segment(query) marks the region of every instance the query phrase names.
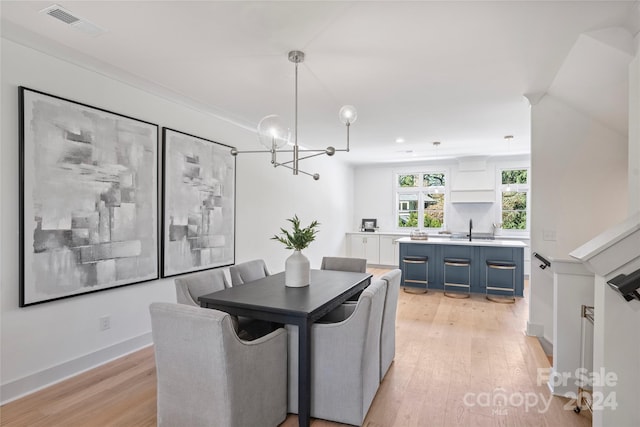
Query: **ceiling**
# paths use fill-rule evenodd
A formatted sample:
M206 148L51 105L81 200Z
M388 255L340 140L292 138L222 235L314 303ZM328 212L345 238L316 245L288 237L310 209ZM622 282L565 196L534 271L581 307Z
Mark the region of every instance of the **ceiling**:
M261 1L58 1L59 6L107 31L95 37L38 12L54 3L37 1L1 1L2 35L81 64L89 64L105 73L215 114L252 130L266 114L280 114L293 127L294 97L294 65L286 59L289 50L302 50L307 55L299 70L299 113L298 136L301 145L309 148L344 147L346 131L338 119L338 108L347 103L358 108L358 119L351 127L351 153L340 157L355 164L396 161L411 161L452 156L498 155L528 153L530 143L529 102L523 95L546 93L581 34L619 26L634 33L638 28L632 28L639 9L636 1L494 1L406 1L301 2ZM561 78L570 81L580 78L565 72ZM233 141L220 141L233 146Z

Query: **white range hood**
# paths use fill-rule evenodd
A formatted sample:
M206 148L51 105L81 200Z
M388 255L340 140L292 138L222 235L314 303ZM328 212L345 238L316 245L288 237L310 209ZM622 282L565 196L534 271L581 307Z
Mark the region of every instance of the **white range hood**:
M450 193L450 203L494 203L496 198L496 194L494 188L489 190L452 190Z
M450 193L450 203L494 203L496 200L495 185L495 173L493 169L487 168L486 157L469 157L458 159L458 167L454 176Z

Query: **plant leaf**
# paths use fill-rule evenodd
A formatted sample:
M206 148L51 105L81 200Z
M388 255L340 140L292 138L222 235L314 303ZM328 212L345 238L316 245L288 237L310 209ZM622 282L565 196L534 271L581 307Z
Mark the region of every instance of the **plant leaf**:
M293 218L286 219L292 224L292 231L285 230L284 228L280 228L280 235L275 235L270 239L276 240L282 243L289 249L301 250L309 246L310 243L315 240L318 231L316 228L321 224L316 220L312 221L309 226L302 228L300 226L300 219L294 214Z

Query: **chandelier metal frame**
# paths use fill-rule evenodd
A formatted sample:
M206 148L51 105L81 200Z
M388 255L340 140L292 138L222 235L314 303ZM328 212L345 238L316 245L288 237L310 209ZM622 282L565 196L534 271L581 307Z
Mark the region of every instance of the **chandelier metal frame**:
M288 60L295 64L295 90L294 94L295 98L294 111L294 140L292 149L283 149L278 147L277 141L282 139L275 136L271 136L271 145L270 149L262 150L238 150L232 147L231 154L236 157L238 154L267 153L271 153L271 164L275 167L284 167L293 171L293 175L297 175L300 173L310 176L316 181L320 178L320 174L305 172L299 168L299 161L322 155L332 156L337 152L350 152L350 126L357 118L357 112L353 106L346 105L341 108L339 114L340 119L346 126L347 131L346 144L346 148L337 149L333 146L329 146L325 149L300 149L298 142L298 65L304 61L305 56L304 52L295 50L288 53ZM276 156L280 153L293 153L293 159L281 162ZM258 128L259 137L269 137L269 135L262 134ZM307 154L300 157L301 152Z

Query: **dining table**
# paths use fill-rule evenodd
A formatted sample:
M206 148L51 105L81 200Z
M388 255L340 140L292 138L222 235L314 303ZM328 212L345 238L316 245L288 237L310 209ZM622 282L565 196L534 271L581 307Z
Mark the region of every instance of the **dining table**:
M310 270L310 284L303 287L289 287L285 285L285 273L281 272L253 281L198 297L201 307L221 310L230 314L283 324L296 325L299 329L298 354L299 358L298 373L298 414L299 426L309 427L311 417L311 361L312 355L311 342L312 324L364 289L371 283L372 274L367 273L349 272L330 270Z

